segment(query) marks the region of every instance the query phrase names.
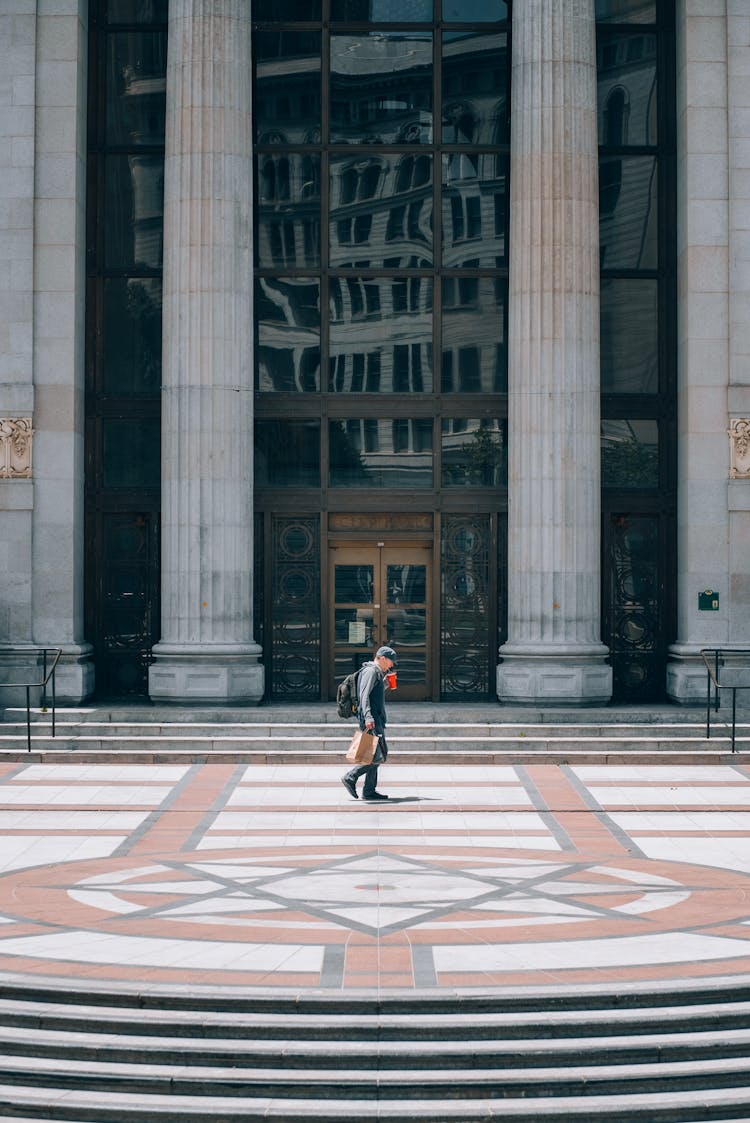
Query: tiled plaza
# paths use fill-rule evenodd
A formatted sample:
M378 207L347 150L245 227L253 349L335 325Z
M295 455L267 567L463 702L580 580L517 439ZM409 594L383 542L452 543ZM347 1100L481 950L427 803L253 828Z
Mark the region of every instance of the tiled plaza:
M215 763L180 765L7 763L0 766L0 975L110 984L340 991L487 990L497 987L572 987L721 979L750 975L750 768L740 764L636 766L619 765L411 766L394 761L381 770L380 788L392 798L377 805L352 800L339 781L344 762L303 767Z

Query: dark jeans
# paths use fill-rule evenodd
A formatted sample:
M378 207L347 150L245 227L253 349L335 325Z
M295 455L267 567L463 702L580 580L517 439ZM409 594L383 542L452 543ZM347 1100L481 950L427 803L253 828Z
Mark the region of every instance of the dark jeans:
M363 798L366 799L374 794L377 787L377 783L379 762L367 765L357 765L344 776L355 783L361 776L365 776L363 788ZM381 734L379 747L383 755L383 761L387 756L387 747L384 735Z

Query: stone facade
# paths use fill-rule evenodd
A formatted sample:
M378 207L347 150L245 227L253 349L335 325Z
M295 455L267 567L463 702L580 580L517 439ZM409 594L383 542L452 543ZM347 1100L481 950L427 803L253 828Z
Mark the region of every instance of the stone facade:
M0 471L0 644L62 647L57 696L79 702L94 690L94 669L84 627L84 384L87 29L87 0L7 0L0 9L0 422L34 436ZM257 701L264 691L261 653L254 638L251 583L237 593L238 569L252 570L252 424L249 238L250 177L249 119L230 102L190 122L185 110L196 90L173 79L169 94L165 294L166 298L163 624L152 675L154 697ZM744 443L750 405L750 18L746 0L677 0L678 395L679 407L677 628L667 674L666 693L680 704L703 700L706 680L699 655L702 646L750 646L750 472ZM605 653L598 641L598 580L595 269L588 283L570 282L576 270L552 286L583 332L554 342L536 373L537 407L548 392L563 395L553 414L531 414L532 400L511 393L515 448L511 479L511 630L498 677L501 698L542 702L566 696L580 703L607 700ZM559 197L559 205L581 206L589 232L596 224L588 169L597 149L585 116L594 113L591 82L582 82L581 27L590 50L594 0L522 0L514 8L516 52L525 40L513 99L516 176L525 176L523 123L534 109L557 137L568 136L556 105L540 102L530 85L524 105L523 64L535 50L534 31L565 13L554 80L572 68L571 91L588 90L575 146L559 155L570 163L568 183L585 192L577 202ZM172 31L180 24L187 53L197 28L231 26L234 47L248 45L249 6L234 0L213 4L175 0L169 5ZM533 224L552 247L560 231L520 210L515 218L510 289L527 310L547 297L548 273L518 251ZM223 246L216 272L202 293L180 289L180 265L200 251L208 227ZM205 342L205 315L212 321L209 360L223 368L204 401L190 394L197 378L187 359L196 330ZM580 473L569 473L571 450L559 445L544 482L537 453L565 429ZM539 339L520 337L520 319L510 319L510 352L525 363ZM199 162L202 197L187 197L178 178ZM249 66L234 57L234 78L249 109ZM718 592L718 611L702 609L699 594L707 588ZM552 481L568 489L570 503L558 509ZM228 183L236 205L231 216L221 205ZM582 396L591 398L583 412L566 409ZM553 379L561 365L571 378L562 386ZM233 456L218 464L218 448L231 448ZM178 265L170 275L169 254L180 251ZM519 34L528 16L531 40Z

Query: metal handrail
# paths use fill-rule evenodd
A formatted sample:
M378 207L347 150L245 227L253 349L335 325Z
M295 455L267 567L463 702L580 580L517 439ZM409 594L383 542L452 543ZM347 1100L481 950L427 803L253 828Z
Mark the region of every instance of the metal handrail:
M744 657L746 661L748 674L750 679L750 648L709 648L701 649L700 653L707 671L706 735L710 740L711 689L713 684L714 696L714 708L717 713L720 707L720 701L719 692L723 689L731 689L732 695L731 751L735 753L736 715L736 694L738 689L750 689L750 680L747 686L739 685L735 683L721 683L720 678L720 668L725 666L727 659L735 656Z
M30 692L32 688L42 688L41 707L46 709L47 703L47 685L51 683L52 709L52 737L56 736L56 699L55 676L56 667L62 653L62 649L56 648L27 648L19 647L0 647L0 658L4 656L16 656L20 659L26 656L36 657L38 667L40 656L42 661L42 676L41 680L17 682L0 682L0 688L25 688L26 700L27 748L31 750Z

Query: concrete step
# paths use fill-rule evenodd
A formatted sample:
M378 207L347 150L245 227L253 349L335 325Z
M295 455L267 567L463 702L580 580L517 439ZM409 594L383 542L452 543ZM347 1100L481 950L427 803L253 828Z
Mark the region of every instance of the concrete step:
M731 754L730 730L724 722L715 720L708 740L704 721L605 722L568 719L568 723L479 721L393 721L388 728L389 745L402 763L520 763L541 757L550 762L606 762L651 763L656 756L663 763L679 762L712 763L722 759L745 760L750 752L750 723L740 722L736 728L735 755ZM328 763L344 754L355 727L354 722L291 721L278 714L274 720L228 721L213 724L205 720L169 721L161 714L153 720L125 720L121 714L104 721L89 715L83 722L65 712L58 714L53 738L50 715L35 712L30 742L35 758L48 761L67 758L73 752L79 761L136 760L147 762L181 762L207 759L269 764L292 763ZM28 759L28 730L15 711L6 711L6 719L0 726L0 760Z
M526 992L424 999L416 995L368 1001L362 997L233 996L221 991L198 998L186 992L97 989L77 997L43 984L10 985L0 993L0 1118L66 1120L70 1123L166 1123L276 1120L280 1123L361 1121L472 1123L494 1119L658 1122L742 1118L750 1116L750 994L747 987L668 986L651 995L645 990L553 994Z

